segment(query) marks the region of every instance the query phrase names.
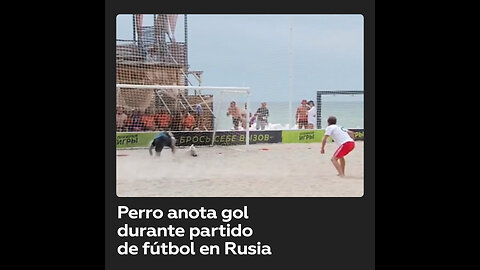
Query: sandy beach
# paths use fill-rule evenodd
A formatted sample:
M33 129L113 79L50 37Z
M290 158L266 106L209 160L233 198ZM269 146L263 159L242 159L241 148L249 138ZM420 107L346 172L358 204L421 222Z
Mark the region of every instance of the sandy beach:
M189 155L186 148L178 149L174 156L169 148L165 148L159 158L150 156L147 149L123 150L117 150L116 156L117 164L117 196L122 197L359 197L363 196L364 176L364 149L363 141L356 141L356 147L346 158L346 176L342 178L338 177L335 169L331 163L330 159L337 147L334 143L326 144L326 154L320 154L321 143L295 144L259 144L234 146L197 147L199 156L195 157Z

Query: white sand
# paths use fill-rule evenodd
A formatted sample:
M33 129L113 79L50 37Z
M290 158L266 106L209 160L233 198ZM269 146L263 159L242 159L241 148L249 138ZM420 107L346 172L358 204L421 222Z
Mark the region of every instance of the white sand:
M121 197L359 197L363 196L364 172L364 152L363 141L356 141L356 148L345 157L346 163L345 177L339 177L330 159L337 147L334 143L326 143L326 154L320 154L321 143L295 144L257 144L246 146L231 146L197 147L199 156L195 157L188 155L187 148L177 149L177 153L173 156L169 148L164 148L160 157L153 157L149 155L147 149L125 150L117 150L117 195Z

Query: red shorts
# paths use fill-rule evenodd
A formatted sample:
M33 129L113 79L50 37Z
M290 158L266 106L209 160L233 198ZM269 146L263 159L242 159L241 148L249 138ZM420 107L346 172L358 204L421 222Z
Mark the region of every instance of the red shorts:
M334 154L334 157L339 158L341 158L345 156L354 149L355 145L356 144L352 141L348 141L339 147Z

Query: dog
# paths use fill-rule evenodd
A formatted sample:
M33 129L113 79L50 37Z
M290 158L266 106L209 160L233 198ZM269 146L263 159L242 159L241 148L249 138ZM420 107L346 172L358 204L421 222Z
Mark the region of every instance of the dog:
M188 152L189 152L191 156L195 157L199 156L198 155L196 148L195 149L194 144L192 144L187 151Z

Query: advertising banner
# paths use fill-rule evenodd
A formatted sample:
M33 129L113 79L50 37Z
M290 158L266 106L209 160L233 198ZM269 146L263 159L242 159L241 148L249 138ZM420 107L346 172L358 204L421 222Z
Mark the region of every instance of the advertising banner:
M116 134L116 143L117 149L122 148L147 147L158 132L131 133L125 132ZM211 145L213 133L212 131L174 131L172 133L176 139L176 146L189 146L193 144L197 146L204 145ZM217 131L215 134L215 145L237 145L245 144L246 140L246 131ZM279 130L271 130L265 131L250 131L249 142L250 144L263 143L280 143L282 140L282 132Z
M148 144L152 141L154 137L157 133L150 133L152 132L144 133L136 133L123 132L119 133L116 133L116 149L123 148L145 147L148 147Z
M183 132L172 132L177 140L177 146L189 146L193 144L196 145L211 145L212 141L212 137L214 133L211 131L187 131ZM216 131L215 134L215 145L237 145L246 143L246 131ZM250 131L249 138L249 144L264 143L280 143L282 139L282 134L280 130L271 130L267 131Z
M320 142L322 141L325 130L316 130L312 129L310 130L283 130L282 133L282 143L309 143Z

